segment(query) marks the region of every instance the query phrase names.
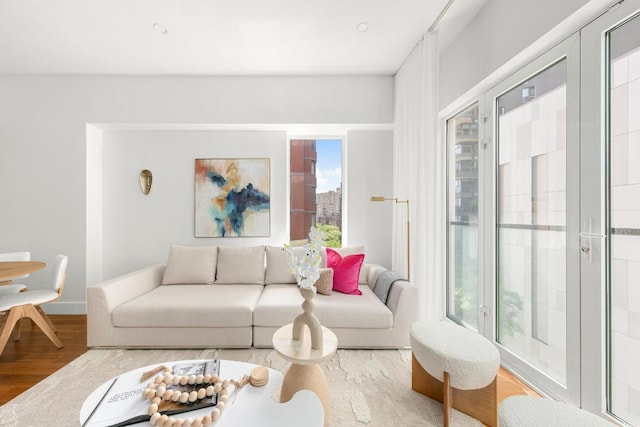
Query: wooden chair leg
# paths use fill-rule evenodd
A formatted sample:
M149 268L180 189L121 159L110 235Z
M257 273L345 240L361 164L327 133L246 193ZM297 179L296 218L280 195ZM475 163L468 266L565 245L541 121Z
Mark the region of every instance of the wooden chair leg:
M31 304L23 305L27 316L31 318L34 322L56 346L58 348L62 348L63 344L55 334L53 330L49 327L50 320L44 316Z
M51 330L55 333L59 332L58 331L54 324L51 321L41 307L42 306L36 306L36 308L41 315L43 319L47 322Z
M9 339L16 324L24 315L24 311L23 306L18 306L13 308L5 315L0 328L0 355L4 350L4 349Z
M21 324L20 319L18 319L14 327L10 337L10 341L15 342L20 340L21 336Z
M18 321L15 327L12 335L11 340L15 342L20 340L21 336L21 323L22 322ZM20 293L29 291L29 287L25 287L19 291Z

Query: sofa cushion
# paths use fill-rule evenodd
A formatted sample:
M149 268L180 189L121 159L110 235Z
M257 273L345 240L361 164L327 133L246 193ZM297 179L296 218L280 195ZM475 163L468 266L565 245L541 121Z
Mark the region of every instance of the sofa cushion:
M320 276L314 284L317 290L317 292L323 295L331 295L333 287L333 275L334 271L330 268L320 268L319 270Z
M218 254L216 280L215 284L264 284L265 273L264 246L244 247L240 247L218 246Z
M170 251L162 282L164 285L175 284L210 284L214 283L216 271L217 251L217 246L205 246L195 247L172 245Z
M241 327L252 326L252 313L262 292L264 285L224 285L214 286L184 285L178 286L164 285L156 288L151 291L115 308L112 314L112 322L115 327Z
M297 283L295 276L288 271L288 265L286 253L284 252L283 247L267 246L266 249L266 265L265 284L276 284ZM294 247L293 250L295 257L301 257L305 250L301 247Z
M362 296L355 296L336 292L329 296L318 294L314 297L314 312L322 325L331 328L349 328L384 329L393 327L393 317L391 312L366 285L360 285ZM272 285L265 287L255 308L253 318L254 326L265 327L280 327L293 322L296 316L302 312L302 306L303 299L298 288L290 285Z
M361 295L361 292L358 288L360 273L364 258L364 254L360 254L348 255L343 257L337 252L331 248L327 248L327 267L334 269L333 282L333 289L340 292L355 295Z

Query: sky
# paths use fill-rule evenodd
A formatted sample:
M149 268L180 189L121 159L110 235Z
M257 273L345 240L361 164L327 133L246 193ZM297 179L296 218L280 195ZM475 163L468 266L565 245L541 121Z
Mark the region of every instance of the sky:
M316 139L317 160L316 167L316 174L317 182L316 193L324 193L335 189L340 186L342 173L341 171L342 161L342 141L339 139Z

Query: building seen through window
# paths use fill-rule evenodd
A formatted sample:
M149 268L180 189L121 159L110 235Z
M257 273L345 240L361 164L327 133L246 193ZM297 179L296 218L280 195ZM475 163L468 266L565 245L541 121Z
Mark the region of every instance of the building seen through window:
M321 229L326 234L325 245L331 247L341 247L342 217L342 141L338 139L291 139L290 147L290 240L293 244L306 242L311 225Z
M454 140L455 172L454 178L455 182L455 206L454 221L469 223L477 223L478 219L478 135L477 108L473 108L456 117L455 122L455 136Z
M448 316L474 329L478 328L478 184L479 180L478 135L478 103L447 120L448 184L448 302Z

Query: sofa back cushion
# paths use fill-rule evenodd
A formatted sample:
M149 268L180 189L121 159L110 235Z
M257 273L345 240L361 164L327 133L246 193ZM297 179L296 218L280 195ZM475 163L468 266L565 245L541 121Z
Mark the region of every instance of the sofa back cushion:
M200 246L192 247L188 246L172 245L170 251L165 271L162 282L163 285L178 284L210 284L214 283L216 273L217 253L217 246Z
M264 284L265 280L265 247L261 245L252 247L240 247L218 246L218 255L216 277L215 284Z
M296 284L297 282L295 276L288 271L288 263L286 254L281 246L266 246L266 265L265 284ZM304 247L293 247L293 252L296 257L301 258L304 253Z

